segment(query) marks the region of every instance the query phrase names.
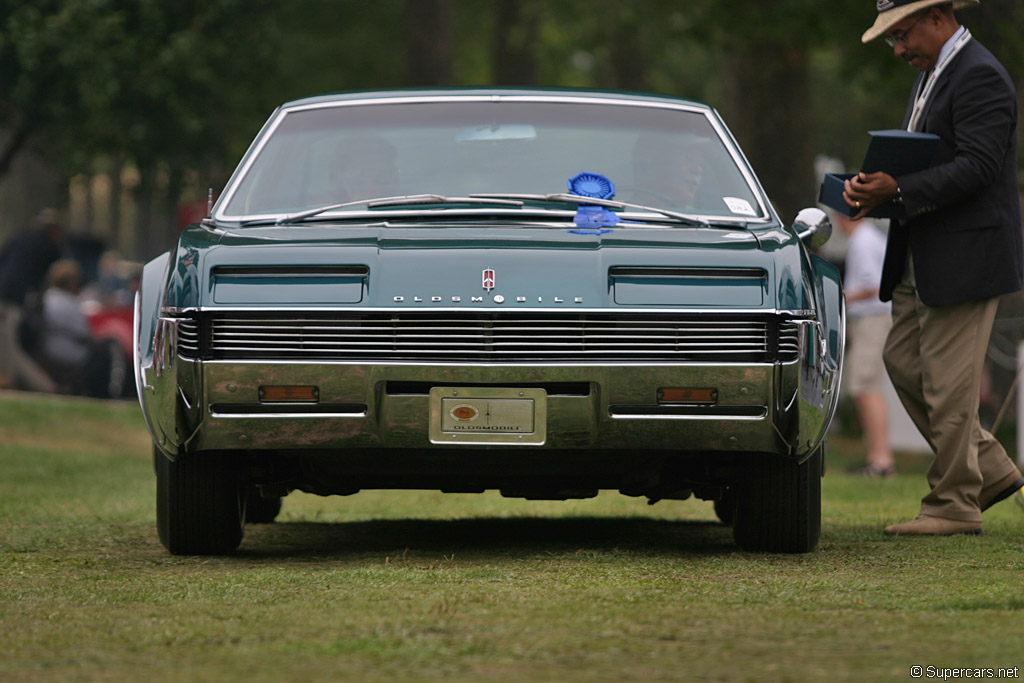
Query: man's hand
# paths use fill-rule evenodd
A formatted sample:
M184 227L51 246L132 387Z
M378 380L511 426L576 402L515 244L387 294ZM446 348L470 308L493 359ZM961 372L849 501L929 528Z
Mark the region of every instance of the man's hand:
M890 202L898 195L898 182L891 176L883 172L867 173L861 172L844 182L844 199L852 207L860 210L851 219L855 221L862 219L877 206Z

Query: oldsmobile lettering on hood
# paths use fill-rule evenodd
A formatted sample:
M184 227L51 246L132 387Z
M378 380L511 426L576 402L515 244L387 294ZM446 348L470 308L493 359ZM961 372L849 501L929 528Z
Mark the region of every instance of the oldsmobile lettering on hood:
M466 297L455 295L448 298L441 296L422 297L418 296L407 297L399 295L394 297L393 301L397 303L443 303L447 302L456 303L467 303L474 304L487 302L485 296L470 296ZM555 296L546 300L544 297L537 297L535 302L540 303L549 302L555 304L563 304L569 302L577 304L584 304L584 297L578 297L564 298ZM503 304L507 302L524 303L530 302L533 300L525 296L517 296L507 298L503 295L493 295L489 300L496 304Z

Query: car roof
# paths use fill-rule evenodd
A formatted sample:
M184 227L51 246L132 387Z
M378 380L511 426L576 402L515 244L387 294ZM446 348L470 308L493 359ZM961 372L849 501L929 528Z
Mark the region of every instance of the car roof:
M708 105L692 100L666 95L650 93L589 89L565 88L462 87L439 89L403 89L341 92L298 99L282 104L281 109L287 109L364 100L413 99L459 98L476 99L481 97L543 99L554 97L566 99L617 101L623 103L684 105L691 108L710 110Z

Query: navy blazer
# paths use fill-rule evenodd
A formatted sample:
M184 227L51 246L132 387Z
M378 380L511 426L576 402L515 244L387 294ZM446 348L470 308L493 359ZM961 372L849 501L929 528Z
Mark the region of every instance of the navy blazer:
M917 129L941 136L931 168L897 178L908 218L891 222L880 288L880 299L889 301L903 274L908 243L920 298L928 306L937 307L985 299L1022 289L1022 233L1016 146L1017 102L1014 85L1004 68L986 48L972 38L940 75ZM918 74L904 126L908 124L916 93L924 74Z

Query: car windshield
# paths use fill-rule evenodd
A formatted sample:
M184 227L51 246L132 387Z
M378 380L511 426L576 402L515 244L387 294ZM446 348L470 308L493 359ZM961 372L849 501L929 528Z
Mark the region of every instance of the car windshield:
M360 200L411 195L467 196L485 194L542 195L567 191L567 180L582 172L601 174L615 184L615 200L702 216L753 219L766 216L751 178L743 170L704 111L696 109L565 101L413 101L385 103L337 103L285 111L269 128L227 190L218 216L231 219L283 215L335 204L358 202L323 215L367 210Z

